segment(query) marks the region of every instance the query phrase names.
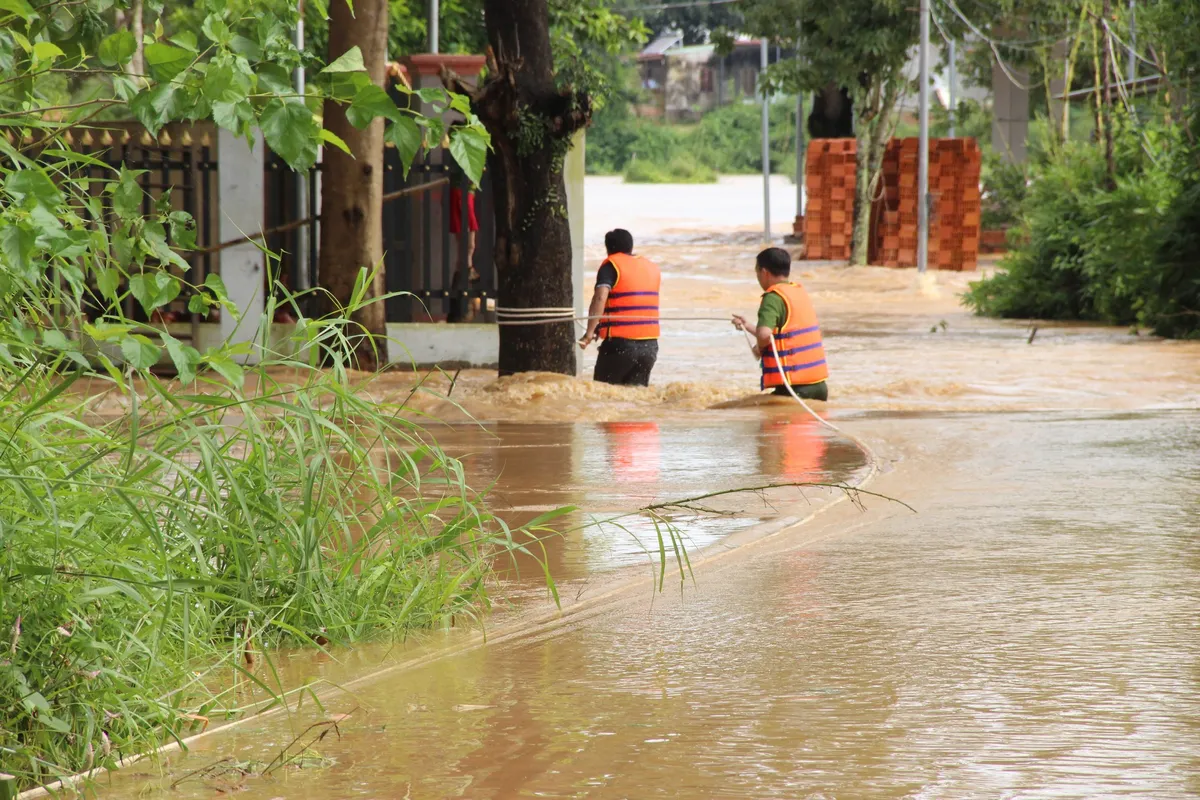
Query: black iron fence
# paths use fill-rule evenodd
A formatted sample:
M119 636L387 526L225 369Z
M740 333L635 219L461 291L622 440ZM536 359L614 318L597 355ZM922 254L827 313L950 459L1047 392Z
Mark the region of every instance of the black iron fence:
M387 300L387 315L390 322L495 321L491 310L496 284L494 265L494 207L491 183L486 174L479 188L473 187L444 148L425 154L405 176L396 150L385 150L383 229L387 291L406 294ZM170 125L154 137L137 123L107 123L100 127L69 131L66 144L96 161L76 168L85 190L101 204L107 219L112 216L111 200L99 179L113 177L112 170L124 167L138 171L136 179L143 191L143 212L148 214L161 203L195 218L197 250L180 252L189 269L177 270L188 283L200 285L209 273L220 273L220 250L232 243L220 241L219 155L216 128L210 124ZM238 220L275 255L263 289L268 292L276 279L292 291L318 285L320 226L319 206L321 165L315 166L305 182L275 155L267 152L263 179L264 217L260 224ZM191 321L193 326L206 320L187 311L187 293L159 312L168 321ZM126 311L131 318L148 321L139 306L130 299ZM472 215L478 224L470 263Z

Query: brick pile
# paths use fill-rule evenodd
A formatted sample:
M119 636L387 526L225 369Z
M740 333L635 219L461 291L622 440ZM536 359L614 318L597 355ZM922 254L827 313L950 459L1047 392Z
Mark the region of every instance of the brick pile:
M856 178L856 143L854 139L822 139L812 141L807 149L806 172L806 211L803 222L806 259L815 260L849 260L852 245L853 213Z
M929 190L931 195L929 266L934 269L963 271L976 269L980 243L981 201L979 187L981 153L974 139L939 139L931 141ZM872 211L869 258L872 264L895 267L916 266L918 235L918 194L917 190L919 142L916 138L889 141L882 165L882 184ZM833 248L829 229L838 228L822 194L827 179L824 171L818 174L815 189L811 176L808 181L809 201L805 230L806 238L812 229L818 237L807 252L810 259L844 259L849 257L852 229L854 140L825 140L821 146L838 145L841 153L848 151L850 181L849 200L843 209L846 215L844 248ZM810 145L809 169L828 170L825 151L812 157ZM815 209L812 200L816 197L820 198Z

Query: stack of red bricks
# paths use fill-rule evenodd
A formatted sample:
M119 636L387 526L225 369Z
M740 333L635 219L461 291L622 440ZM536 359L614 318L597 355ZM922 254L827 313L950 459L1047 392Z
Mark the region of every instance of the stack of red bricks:
M928 264L933 269L964 271L976 269L980 237L981 201L979 188L981 153L974 139L937 139L930 143L929 190L931 196L929 250ZM872 234L872 263L895 267L915 266L917 258L918 214L918 175L919 139L910 138L890 141L884 158L882 196L873 217Z
M806 258L817 260L844 260L850 257L852 242L853 216L856 176L856 143L854 139L823 139L812 141L807 150L806 173L806 210L804 220L804 234Z
M972 270L976 269L980 240L981 201L979 186L981 153L974 139L940 139L931 141L929 189L931 196L929 266L934 269L953 270ZM882 165L882 186L873 206L870 240L870 260L872 264L895 267L916 266L918 241L918 173L919 141L915 138L889 141ZM808 182L809 199L805 230L806 238L813 229L823 238L816 239L816 248L809 246L807 257L811 259L843 259L849 257L851 239L854 177L850 165L849 200L846 206L845 249L832 248L826 229L837 226L821 193L827 179L821 173L815 189L811 177ZM854 140L826 140L829 144L849 153L849 161L854 161ZM809 169L823 169L827 155L819 154L814 160L811 151L819 142L813 142L808 163ZM820 198L814 209L813 198Z

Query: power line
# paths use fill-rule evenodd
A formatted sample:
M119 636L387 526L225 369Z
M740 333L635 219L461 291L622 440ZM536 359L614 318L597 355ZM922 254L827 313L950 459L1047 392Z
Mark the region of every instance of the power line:
M675 3L668 3L634 7L620 10L626 12L653 11L687 8L704 8L719 5L725 5L741 2L741 0L698 0L697 2Z

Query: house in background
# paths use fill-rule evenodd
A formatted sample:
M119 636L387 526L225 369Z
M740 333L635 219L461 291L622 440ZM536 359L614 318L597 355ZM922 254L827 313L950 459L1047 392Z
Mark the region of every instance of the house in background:
M754 96L760 70L760 40L740 37L735 42L733 51L727 56L718 55L714 44L684 45L682 33L669 31L651 42L638 56L639 72L646 99L635 108L637 116L663 119L670 122L687 122L697 120L705 113L718 107ZM768 61L773 64L780 56L776 48L771 48Z

